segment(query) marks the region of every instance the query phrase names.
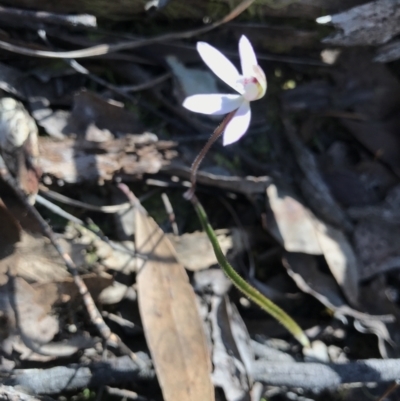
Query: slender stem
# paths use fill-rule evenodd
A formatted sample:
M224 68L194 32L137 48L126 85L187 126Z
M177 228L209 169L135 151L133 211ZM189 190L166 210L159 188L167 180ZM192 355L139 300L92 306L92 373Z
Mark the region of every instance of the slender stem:
M308 338L300 327L287 313L244 280L234 269L229 263L225 257L221 249L216 235L209 221L206 212L194 194L191 199L190 199L197 213L203 227L213 247L217 260L224 272L231 280L236 287L251 300L277 320L305 347L309 347L310 345Z
M211 136L203 148L197 156L194 161L191 167L191 174L190 179L191 183L191 187L185 194L185 198L189 200L193 197L195 192L196 186L196 182L197 172L202 161L207 153L211 147L216 141L223 133L228 123L231 121L237 110L235 109L224 117L224 118L220 125L216 128Z

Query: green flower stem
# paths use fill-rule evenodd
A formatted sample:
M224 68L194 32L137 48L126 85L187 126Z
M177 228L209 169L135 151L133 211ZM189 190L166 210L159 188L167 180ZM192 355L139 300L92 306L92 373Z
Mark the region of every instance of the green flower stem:
M212 227L209 222L206 212L196 197L194 195L191 200L203 227L211 243L218 262L225 273L237 288L250 299L283 325L299 342L303 347L309 347L310 345L308 338L300 327L290 316L274 303L263 295L256 289L244 280L234 269L229 263L225 257L221 249L216 235Z

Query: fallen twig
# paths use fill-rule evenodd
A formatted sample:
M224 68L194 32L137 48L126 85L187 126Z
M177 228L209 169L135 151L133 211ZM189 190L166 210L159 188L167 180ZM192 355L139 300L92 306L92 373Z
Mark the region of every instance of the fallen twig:
M92 211L106 213L111 213L109 214L125 211L131 208L131 206L129 202L117 205L113 205L99 206L93 205L73 199L48 189L42 185L40 185L40 192L45 196L68 205L77 207Z
M106 389L107 393L113 396L116 396L122 399L142 400L146 400L146 398L141 396L134 392L129 390L116 388L106 386L105 391Z
M390 385L386 391L382 394L377 401L383 401L399 387L399 382L397 379L395 382Z
M175 236L179 236L179 232L175 217L175 214L171 203L166 193L162 193L161 196L165 208L168 215L168 218L171 225L172 230Z
M280 362L266 362L262 360L256 361L253 366L252 373L253 379L269 385L280 386L296 387L318 391L326 389L334 389L343 384L356 383L369 383L374 382L378 383L394 381L400 377L400 359L388 359L384 360L376 359L370 359L340 364L306 363Z
M118 87L123 91L126 92L136 92L150 89L159 84L171 78L172 77L172 73L171 72L167 72L143 83L135 85L126 85Z
M62 392L76 390L89 387L92 388L98 388L105 385L116 385L129 382L130 384L134 379L143 380L154 380L155 374L146 361L140 360L141 364L125 356L102 362L97 362L87 366L80 365L60 366L47 369L35 369L15 370L12 377L5 380L5 384L13 386L19 386L36 394L58 394Z
M103 44L80 50L59 52L50 51L36 50L20 46L14 45L8 42L0 41L0 48L11 52L34 57L56 58L71 59L93 57L119 51L122 50L133 49L157 43L180 39L189 38L208 32L234 19L250 6L255 0L244 0L227 15L220 20L206 26L189 31L173 33L162 35L149 39L129 41L123 43L113 44Z
M0 19L9 20L20 19L26 26L27 20L30 23L34 22L39 25L45 23L50 24L54 24L58 26L75 27L93 28L97 27L96 17L88 14L72 15L53 13L41 11L34 11L9 7L0 7Z
M272 182L270 177L266 176L255 177L251 176L244 177L232 176L226 176L218 175L202 171L198 172L196 181L200 184L210 186L214 188L218 188L223 191L228 191L247 195L260 194L264 194L268 185ZM190 168L177 163L171 162L170 164L162 166L160 172L165 173L171 176L177 176L186 179L190 179Z
M135 104L137 100L125 90L124 90L117 86L112 84L92 73L82 65L73 59L66 59L65 62L77 72L86 76L95 82L107 88L113 92L129 100ZM162 119L174 125L178 128L182 128L182 125L173 119L167 114L160 111L143 99L140 100L141 105ZM38 33L47 45L51 46L47 38L46 31L40 30ZM0 45L1 48L1 42Z
M389 359L385 360L371 359L339 364L281 362L274 362L261 359L254 362L251 373L254 380L268 385L294 387L315 391L321 391L327 389L333 390L344 384L358 384L391 382L397 380L400 375L400 359ZM155 372L149 368L144 369L128 357L124 356L103 362L97 362L87 366L77 365L63 366L46 369L36 369L14 370L12 378L5 380L5 384L14 386L18 385L37 394L57 394L63 391L77 390L83 388L98 388L105 385L118 385L135 380L155 380Z

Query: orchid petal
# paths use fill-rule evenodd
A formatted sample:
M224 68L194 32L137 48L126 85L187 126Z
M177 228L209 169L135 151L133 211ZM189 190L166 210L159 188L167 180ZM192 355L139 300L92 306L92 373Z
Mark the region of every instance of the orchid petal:
M254 75L254 66L258 65L257 59L253 48L250 42L246 36L242 35L239 41L239 52L241 64L242 72L243 76L250 77Z
M250 124L251 116L250 102L244 101L237 111L232 119L228 124L223 135L223 145L225 146L233 143L239 140L246 132Z
M204 42L197 42L197 49L202 59L213 72L223 81L237 91L242 94L243 92L240 85L237 84L237 82L241 76L236 68L231 61L226 58L221 52L212 46Z
M237 94L200 94L187 97L183 103L183 107L191 111L204 114L211 115L219 115L226 114L240 107L244 100L242 96Z

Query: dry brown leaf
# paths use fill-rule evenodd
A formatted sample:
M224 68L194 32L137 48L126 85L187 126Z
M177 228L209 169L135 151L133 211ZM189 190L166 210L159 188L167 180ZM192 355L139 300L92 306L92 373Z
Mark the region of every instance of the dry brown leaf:
M361 299L361 308L364 312L351 308L345 303L333 278L319 270L317 261L315 256L298 253L285 253L283 260L283 264L291 277L302 291L311 295L317 299L325 306L334 311L336 316L350 316L354 318L354 324L357 329L363 333L367 332L375 334L378 338L380 349L383 357L388 357L384 350L387 344L392 344L391 337L387 327L392 325L394 318L388 314L377 316L370 315L364 311L375 313L382 313L382 310L367 308L365 302Z
M358 264L356 256L349 241L341 231L321 221L293 195L290 191L283 188L279 188L275 185L271 184L267 190L270 206L273 212L276 223L276 227L272 231L273 235L281 242L285 249L290 252L298 252L316 255L324 255L327 263L334 277L349 301L354 305L357 305L358 293Z
M0 99L0 153L9 171L18 181L21 187L30 196L30 201L34 202L34 196L38 190L38 181L41 175L37 163L39 154L38 143L38 130L34 120L25 108L23 104L10 97L4 97Z
M10 353L16 338L20 338L22 341L30 350L35 351L39 346L50 342L59 329L59 324L57 319L50 314L53 303L56 297L56 287L53 287L46 295L37 291L28 283L23 279L19 277L14 277L10 275L8 283L1 287L0 314L6 318L6 323L3 328L8 333L1 347L5 352Z
M8 210L0 197L0 220L2 224L0 224L0 285L4 284L8 281L6 274L8 271L13 269L16 263L15 252L16 244L20 241L21 235L21 228L18 222Z
M172 245L153 219L137 208L136 213L136 246L137 252L148 257L139 261L139 266L137 279L139 308L148 345L150 349L165 401L186 400L184 401L203 401L214 400L214 391L210 376L211 368L210 357L202 322L199 316L194 293L183 266L178 263Z
M25 231L21 232L21 239L16 246L16 255L18 258L18 262L15 266L16 269L15 274L30 282L46 282L58 280L62 280L70 276L63 261L47 238L40 235L32 235ZM80 267L84 261L82 253L83 245L75 245L71 242L59 238L63 247L71 256L76 264Z
M61 303L70 302L72 306L77 303L81 303L82 301L79 291L72 277L68 276L63 278L51 281L41 282L32 285L35 290L45 294L54 287L57 295L54 302ZM92 298L96 301L103 290L113 285L113 276L103 272L98 274L92 273L83 274L81 277L85 283Z

